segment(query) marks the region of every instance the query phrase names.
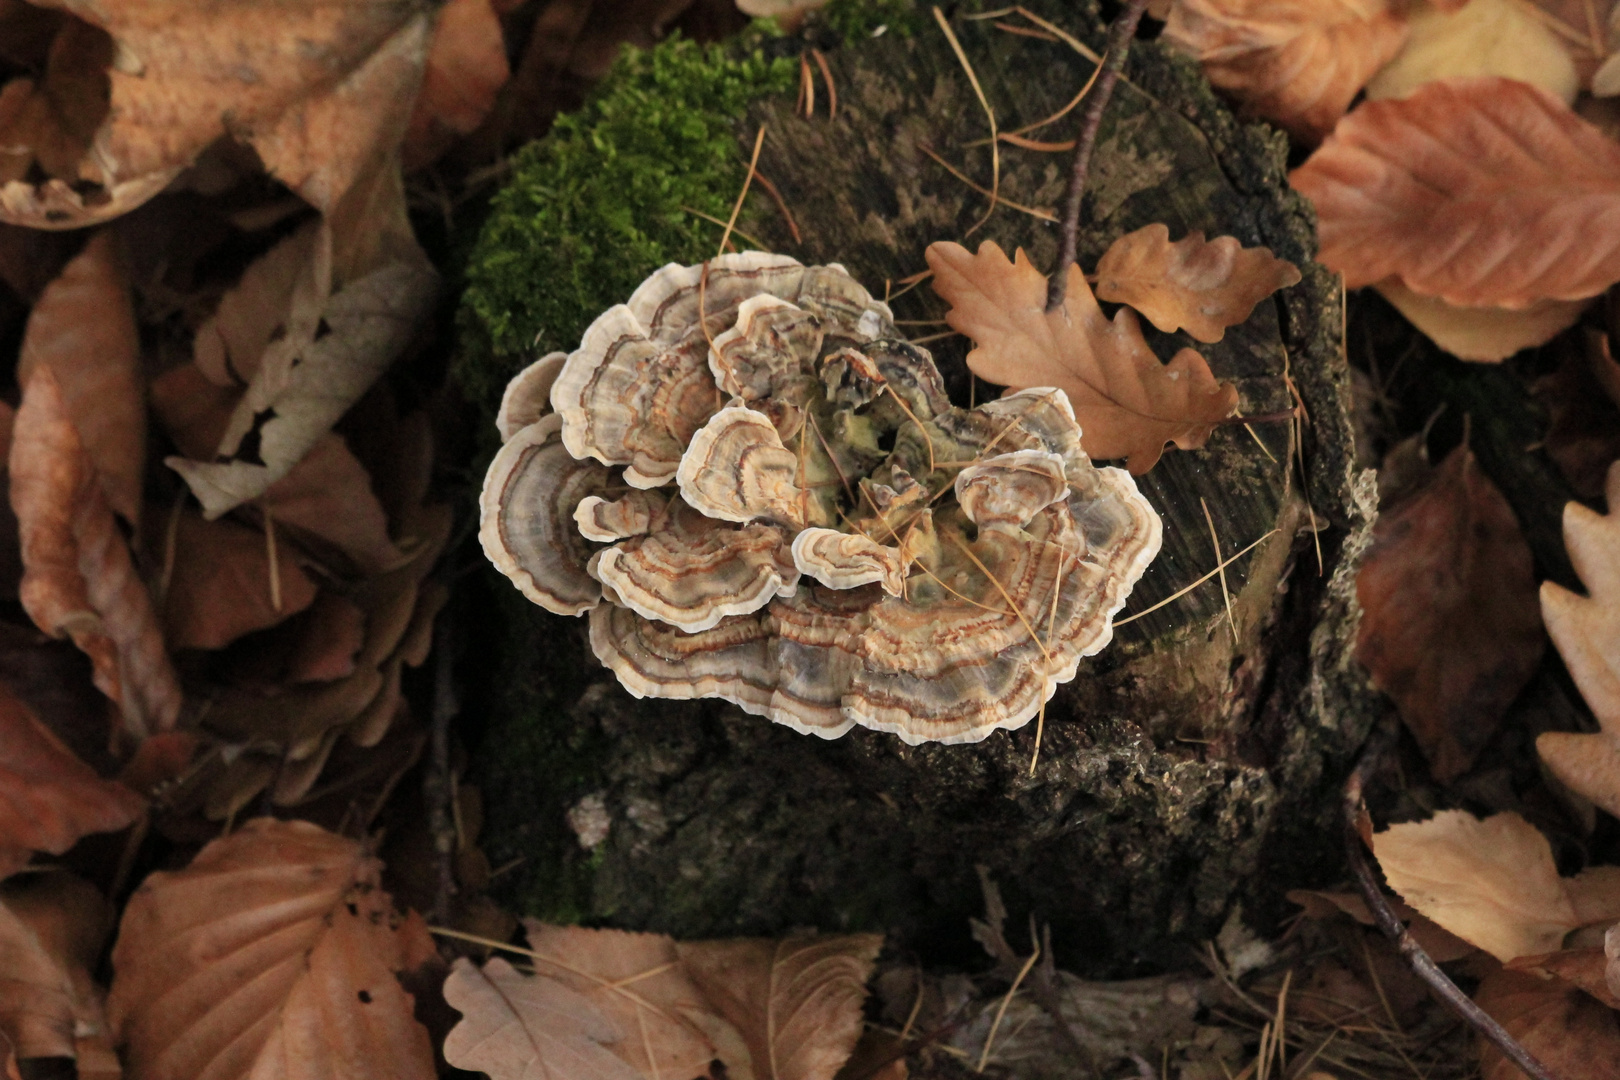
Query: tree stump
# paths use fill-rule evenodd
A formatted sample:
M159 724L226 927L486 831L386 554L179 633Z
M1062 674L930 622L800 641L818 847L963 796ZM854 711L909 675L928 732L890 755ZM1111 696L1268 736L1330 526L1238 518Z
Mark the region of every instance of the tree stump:
M890 931L900 945L941 962L973 955L966 919L980 910L979 865L1000 882L1012 909L1050 922L1060 961L1083 972L1117 974L1186 962L1188 945L1214 934L1237 903L1260 922L1280 914L1284 889L1333 877L1337 869L1336 788L1377 709L1349 656L1354 633L1354 570L1373 512L1373 483L1354 472L1339 285L1314 262L1313 218L1286 186L1284 138L1233 119L1190 62L1146 41L1138 45L1105 116L1083 209L1080 263L1087 270L1117 236L1153 222L1269 247L1305 274L1212 347L1145 328L1160 357L1192 344L1240 391L1245 415L1287 411L1296 387L1309 421L1221 426L1201 452L1170 451L1139 483L1165 520L1163 552L1136 588L1114 641L1050 701L1041 731L1035 723L970 745L914 747L860 728L833 742L797 734L722 702L634 700L591 658L582 621L547 615L493 577L472 707L488 717L473 769L489 808L485 847L494 864L522 858L500 886L515 905L535 914L692 936L774 933L793 926ZM963 338L938 336L944 304L925 285L902 293L901 279L924 269L923 248L941 238L1025 248L1038 267L1055 262L1056 226L1019 209L1059 206L1071 155L1000 146L998 208L950 169L988 189L993 171L987 116L961 62L926 8L888 0L863 20L835 4L829 19L760 46L777 55L804 55L817 91L813 116L789 93L764 94L730 120L741 163L765 126L759 173L779 192L783 209L756 192L738 224L743 235L808 263L840 261L877 295L892 294L896 318L932 351L957 403L1000 392L968 376ZM1089 79L1104 33L1093 4L1047 1L1028 5L1080 42L1005 30L1021 18L972 19L977 3L960 4L951 23L1004 132L1057 114ZM1029 137L1066 140L1077 126L1077 110ZM1258 541L1224 573L1182 593L1226 556ZM504 378L527 358L495 355L485 359ZM584 326L535 328L575 342ZM837 111L818 66L825 57Z

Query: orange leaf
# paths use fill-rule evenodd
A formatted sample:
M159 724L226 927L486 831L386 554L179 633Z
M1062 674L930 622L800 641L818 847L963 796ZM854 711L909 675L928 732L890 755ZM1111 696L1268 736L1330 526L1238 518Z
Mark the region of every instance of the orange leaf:
M134 525L139 523L146 440L146 416L143 381L139 366L139 339L132 301L110 232L99 232L42 293L30 315L18 359L17 380L23 386L41 365L52 369L72 419L113 509Z
M1083 448L1095 459L1127 458L1130 471L1138 476L1152 467L1168 442L1186 450L1202 447L1216 424L1234 411L1239 397L1235 386L1217 383L1205 360L1192 349L1183 349L1165 366L1145 343L1134 312L1122 308L1110 322L1102 313L1079 269L1072 266L1062 311L1045 313L1046 280L1020 249L1012 263L995 243L986 241L975 256L954 242L933 243L926 252L935 290L952 305L946 317L950 327L973 339L977 347L968 355L969 368L986 381L1015 388L1054 386L1066 391L1081 429Z
M205 847L184 871L152 873L127 904L113 958L115 973L108 1010L126 1045L130 1072L138 1080L236 1080L248 1077L431 1080L435 1074L427 1031L412 1018L413 1001L394 977L406 964L407 940L394 926L391 899L377 887L381 865L356 843L304 822L258 819Z
M1503 969L1487 975L1476 992L1474 1000L1560 1080L1616 1080L1615 1062L1620 1061L1620 1015L1598 1001L1558 980L1550 980L1528 973ZM1489 1043L1481 1039L1483 1080L1523 1080L1524 1074Z
M173 538L173 552L165 552L165 559L173 568L162 603L165 634L171 648L219 649L245 634L272 626L311 605L317 588L285 545L276 550L281 607L274 606L271 588L267 538L263 532L229 520L208 521L188 510L180 516Z
M147 590L137 573L131 557L51 369L42 365L28 381L16 419L10 466L10 498L19 522L24 571L19 597L35 624L54 637L68 636L91 657L97 686L120 707L130 732L139 736L174 726L182 697Z
M1358 108L1290 179L1316 205L1321 239L1319 262L1344 275L1347 287L1360 287L1394 277L1417 294L1437 297L1457 306L1523 308L1543 299L1576 300L1596 295L1620 279L1620 148L1553 96L1526 84L1499 77L1427 83L1407 99L1371 101Z
M1405 25L1384 0L1204 0L1176 0L1163 33L1166 39L1199 59L1211 83L1234 94L1253 112L1277 123L1304 141L1316 142L1326 135L1369 79L1398 52L1407 34Z
M1463 446L1446 457L1424 489L1379 516L1373 542L1357 578L1357 594L1363 610L1355 657L1371 671L1375 684L1394 699L1439 780L1451 780L1468 769L1539 662L1544 648L1531 553L1510 506Z
M325 433L285 476L273 483L254 504L271 513L278 527L286 526L307 536L318 554L323 546L333 547L365 574L376 574L399 566L408 559L390 538L387 518L373 487L372 479L340 435Z
M510 75L500 22L489 0L450 0L440 9L420 93L405 136L404 151L408 165L422 164L439 155L455 136L469 134L481 124Z
M17 699L0 689L0 878L27 864L32 850L62 854L86 834L121 830L133 822L144 811L145 801L124 785L103 779L79 759Z
M1128 304L1146 316L1159 330L1170 333L1185 326L1193 337L1208 344L1222 340L1225 328L1243 323L1259 302L1279 289L1297 284L1302 278L1298 269L1263 247L1245 249L1235 237L1225 236L1208 242L1199 230L1172 244L1166 224L1152 224L1117 239L1098 261L1096 296L1102 300Z

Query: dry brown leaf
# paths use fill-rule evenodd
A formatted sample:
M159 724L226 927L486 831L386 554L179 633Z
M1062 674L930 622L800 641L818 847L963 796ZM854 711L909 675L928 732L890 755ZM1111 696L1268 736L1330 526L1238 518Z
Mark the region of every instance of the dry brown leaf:
M412 1016L413 1003L394 975L406 965L409 949L404 926L396 929L390 898L377 887L381 865L357 843L308 824L260 818L204 848L184 871L152 873L128 902L113 955L115 972L108 1012L126 1046L131 1076L138 1080L231 1080L248 1077L431 1080L435 1074L428 1034Z
M1321 243L1318 259L1353 288L1395 278L1414 292L1466 307L1524 308L1541 300L1578 300L1597 295L1620 278L1620 148L1546 92L1507 78L1484 78L1430 83L1406 99L1368 102L1347 117L1316 153L1290 176L1292 185L1316 205Z
M1436 778L1448 782L1467 770L1494 732L1510 704L1534 672L1544 651L1531 552L1510 506L1463 445L1446 457L1423 489L1379 515L1372 545L1357 576L1357 595L1363 610L1355 657L1371 671L1375 684L1397 702L1403 720L1426 754Z
M409 558L390 538L387 518L367 472L339 435L324 434L287 474L272 484L253 504L272 516L278 528L285 526L303 537L317 554L324 554L322 548L333 548L364 574L381 573L399 566Z
M278 608L272 590L268 544L264 533L232 521L208 521L187 510L177 520L170 551L164 551L165 564L172 567L161 605L166 640L171 648L219 649L243 635L272 626L308 607L315 599L316 587L287 546L277 546Z
M1166 39L1199 59L1211 83L1234 94L1253 112L1277 123L1301 139L1313 143L1326 136L1370 77L1399 52L1407 27L1384 0L1340 0L1331 4L1314 0L1176 0L1164 30Z
M1438 925L1397 898L1391 902L1391 909L1406 926L1414 941L1436 962L1442 963L1463 958L1475 952L1476 948ZM1314 919L1322 919L1337 913L1348 915L1363 926L1376 926L1375 919L1359 893L1306 890L1297 889L1288 891L1286 898L1304 908L1304 915Z
M436 158L458 136L468 135L478 128L493 107L498 93L510 75L500 21L489 0L449 0L439 12L421 89L404 138L404 154L407 165L414 167Z
M444 998L464 1016L445 1039L443 1050L447 1062L461 1069L482 1071L495 1080L643 1080L642 1075L608 1049L635 1034L618 1029L587 997L546 976L525 976L499 957L491 957L481 969L465 958L458 958L443 986Z
M1520 309L1496 307L1461 307L1435 297L1418 295L1392 276L1374 285L1381 295L1437 346L1460 359L1478 362L1499 362L1525 349L1543 345L1576 323L1591 301L1542 300Z
M99 990L92 982L90 970L96 963L111 922L111 909L95 887L71 874L59 871L9 883L0 890L0 1072L13 1077L19 1058L76 1058L79 1076L106 1071L105 1058L112 1058Z
M17 416L10 464L10 500L18 518L25 575L19 593L24 607L39 628L54 636L70 636L92 659L97 687L119 705L130 733L140 736L174 726L182 697L152 604L71 418L51 369L42 365L27 383Z
M884 941L880 935L796 936L782 940L748 939L679 943L676 951L689 977L720 1015L742 1034L752 1059L754 1075L762 1080L831 1080L850 1056L863 1029L862 1008L873 963Z
M1499 813L1483 821L1463 811L1449 810L1422 822L1397 824L1373 836L1373 849L1388 883L1408 904L1448 931L1505 961L1561 950L1565 934L1579 926L1620 918L1620 868L1599 867L1567 880L1559 877L1547 839L1516 813Z
M1536 380L1531 389L1547 412L1549 421L1544 448L1577 496L1590 499L1602 496L1609 465L1620 458L1620 400L1610 396L1607 385L1620 386L1620 365L1612 355L1608 334L1590 329L1579 339L1561 350L1558 370Z
M145 801L121 783L105 780L81 761L14 696L0 689L0 879L26 864L33 850L62 854L86 834L121 830L136 820L144 810Z
M1054 386L1066 391L1082 431L1082 446L1095 459L1127 458L1131 473L1141 475L1154 465L1168 442L1186 450L1202 447L1217 423L1234 412L1239 398L1235 387L1217 382L1203 358L1192 349L1183 349L1165 366L1147 346L1134 313L1122 307L1111 322L1102 313L1079 269L1072 266L1062 311L1045 313L1046 280L1020 249L1012 263L995 243L986 241L976 255L956 243L936 242L926 250L935 290L952 305L946 317L951 327L976 342L967 362L972 370L986 381L1014 388Z
M1567 103L1574 102L1581 79L1566 44L1524 4L1513 0L1471 0L1453 12L1444 12L1429 4L1419 4L1408 14L1408 37L1399 54L1367 83L1368 100L1406 97L1423 84L1441 79L1498 76L1520 80L1548 91Z
M333 293L316 321L307 344L293 338L273 344L234 411L215 454L205 461L171 456L166 462L183 476L211 519L258 495L287 474L408 345L419 321L428 314L438 277L418 250L409 252Z
M345 598L322 591L304 617L303 631L288 660L286 676L289 682L330 681L348 677L355 669L355 658L364 641L366 619L364 611Z
M1221 340L1226 328L1244 322L1259 302L1281 288L1295 285L1302 279L1297 267L1274 256L1266 247L1244 249L1235 237L1225 236L1207 242L1202 231L1194 231L1172 244L1166 224L1151 224L1117 239L1098 262L1096 296L1101 300L1129 304L1162 331L1172 332L1183 327L1196 339L1210 344Z
M23 386L38 367L47 365L56 377L68 412L89 455L102 488L113 509L131 523L139 525L146 440L146 411L139 353L140 345L133 305L111 232L99 232L43 291L30 314L18 360L17 380Z
M1581 597L1550 581L1541 585L1541 606L1547 629L1581 693L1599 722L1601 732L1590 734L1547 732L1537 738L1537 749L1544 762L1562 782L1608 812L1620 816L1620 464L1610 465L1607 483L1609 515L1600 515L1576 502L1565 505L1564 535L1571 562L1590 595Z
M237 388L219 385L209 379L196 364L187 363L176 366L151 382L150 389L151 405L160 425L184 456L205 459L219 443L241 393Z
M549 925L533 920L523 920L528 942L538 957L535 970L542 976L551 978L590 1001L615 1028L626 1035L606 1047L644 1077L699 1077L709 1073L709 1064L718 1058L726 1063L729 1074L749 1069L746 1051L739 1062L705 1033L716 1024L725 1025L710 1009L681 966L673 939L663 935ZM739 1038L733 1030L729 1041L733 1043Z
M1505 966L1512 970L1525 971L1545 976L1551 976L1586 992L1612 1009L1620 1009L1620 999L1610 987L1606 976L1609 960L1601 946L1566 949L1546 955L1519 957Z
M104 77L110 81L110 102L91 137L77 140L95 151L47 163L54 180L36 189L18 179L7 185L4 201L8 219L44 225L48 208L69 225L107 215L87 199L73 200L73 180L99 185L111 193L114 213L151 196L220 137L232 136L254 147L271 173L323 210L330 210L358 177L398 145L419 83L430 34L431 13L421 5L382 3L335 4L304 0L270 6L238 0L202 8L179 3L107 4L91 0L60 0L59 6L111 35L101 67L118 57ZM64 126L44 125L43 134L55 137Z
M248 266L236 284L222 296L214 314L196 330L192 356L197 369L214 385L246 387L256 376L267 349L274 343L296 350L312 342L330 287L330 233L315 220L302 226ZM198 454L211 452L218 438Z
M1487 974L1475 994L1475 1001L1560 1080L1616 1080L1620 1071L1620 1015L1593 998L1559 981L1505 969ZM1482 1039L1482 1080L1523 1080L1524 1074L1487 1041Z

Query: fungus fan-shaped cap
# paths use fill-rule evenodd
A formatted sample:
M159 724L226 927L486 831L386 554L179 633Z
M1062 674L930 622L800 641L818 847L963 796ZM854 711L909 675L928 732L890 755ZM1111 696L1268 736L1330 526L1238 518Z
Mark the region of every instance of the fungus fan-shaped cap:
M611 500L596 495L588 496L580 501L573 514L574 520L582 536L589 540L608 543L649 532L654 522L667 508L668 497L657 492L645 490L633 490L617 499Z
M1062 456L1045 450L1019 450L989 458L958 473L953 486L958 503L969 520L980 526L1003 525L1021 528L1040 511L1070 494Z
M807 528L798 533L790 547L794 563L801 573L832 589L852 589L862 585L877 583L890 595L902 595L908 562L899 549L883 545L860 533L848 533L826 528Z
M735 404L718 411L702 429L695 433L678 469L677 478L682 497L703 514L722 521L745 522L767 517L793 526L802 522L804 493L795 480L799 459L784 447L774 424L763 414Z
M551 411L550 398L551 388L566 362L568 354L563 352L553 352L532 363L511 380L504 391L496 423L503 442Z
M688 632L710 629L725 617L757 611L775 597L792 593L800 581L785 533L776 527L763 524L733 525L706 517L675 499L660 524L646 535L632 537L604 550L595 557L590 568L612 600L649 619L655 619Z
M570 455L558 437L561 421L554 414L524 428L505 443L490 466L480 497L480 541L489 560L534 602L558 614L576 615L595 606L601 600L601 586L586 573L585 565L591 554L590 546L574 525L573 510L582 499L605 490L610 484L609 469L593 461L579 461Z
M709 357L712 373L723 392L751 403L773 398L785 402L806 398L816 385L812 370L824 336L820 318L782 298L760 293L743 301L737 309L735 325L714 337Z

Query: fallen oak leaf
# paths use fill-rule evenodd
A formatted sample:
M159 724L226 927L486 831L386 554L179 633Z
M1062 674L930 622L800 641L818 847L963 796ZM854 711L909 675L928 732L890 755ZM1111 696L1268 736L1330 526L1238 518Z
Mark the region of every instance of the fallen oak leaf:
M145 810L145 800L123 784L103 779L69 750L33 713L7 690L0 690L0 879L25 865L34 851L62 854L88 833L119 831L134 822Z
M289 472L404 349L429 308L437 285L437 276L418 251L375 270L335 293L326 304L310 344L292 354L280 352L264 361L233 413L213 461L171 457L165 462L186 480L210 520L259 495Z
M937 241L926 250L934 289L952 306L945 317L951 328L975 340L967 364L981 379L1013 388L1055 386L1066 391L1080 426L1083 449L1095 459L1127 458L1129 470L1137 476L1149 470L1170 442L1183 449L1201 448L1216 424L1236 410L1237 388L1217 382L1201 355L1184 348L1165 366L1147 346L1134 313L1121 307L1111 322L1103 315L1082 273L1072 266L1062 311L1045 312L1046 282L1020 248L1013 263L996 244L987 240L974 255L958 244Z
M1321 242L1318 260L1342 275L1352 289L1394 277L1415 293L1461 306L1523 308L1542 300L1581 300L1598 294L1620 278L1620 148L1546 92L1507 78L1482 78L1428 83L1407 99L1368 102L1347 117L1289 181L1316 206Z
M1252 112L1275 122L1300 139L1314 144L1326 135L1367 81L1399 51L1407 33L1405 23L1384 0L1340 0L1330 5L1311 0L1175 0L1163 32L1166 40L1198 59L1209 82L1236 95Z
M1420 491L1379 515L1371 546L1357 576L1357 596L1363 611L1356 642L1356 659L1370 670L1376 686L1395 700L1402 718L1424 752L1437 779L1447 781L1465 773L1494 732L1510 704L1535 671L1544 650L1531 551L1510 506L1464 445L1451 452Z
M730 1038L712 1042L709 1034L717 1024L730 1027L710 1010L679 962L675 940L665 935L549 925L529 918L523 922L538 975L555 980L590 1001L616 1030L628 1034L605 1045L642 1077L698 1077L709 1073L710 1062L720 1059L730 1073L745 1073L752 1067L739 1035L731 1029ZM741 1050L742 1061L725 1050Z
M1600 733L1545 732L1538 737L1536 746L1541 758L1560 781L1611 814L1620 816L1620 461L1609 467L1607 486L1609 514L1602 516L1576 502L1566 503L1563 526L1566 545L1573 567L1590 594L1584 598L1550 581L1541 584L1540 601L1547 629L1581 694L1600 724Z
M643 1080L643 1076L608 1048L626 1037L587 997L546 976L525 976L499 956L491 958L480 968L464 957L456 960L442 990L447 1002L464 1015L444 1040L444 1059L459 1068L484 1072L494 1080L567 1080L577 1076L596 1080Z
M1558 951L1566 934L1575 928L1620 919L1620 867L1594 867L1572 878L1560 878L1546 837L1516 813L1506 812L1481 820L1463 811L1448 810L1425 821L1393 825L1372 837L1372 847L1388 884L1412 907L1440 926L1503 961Z
M420 948L410 939L412 923L396 925L391 900L378 886L381 864L358 844L308 823L258 818L203 848L185 870L151 873L127 904L112 958L115 973L108 1005L111 1021L126 1045L130 1073L141 1080L235 1080L248 1077L430 1080L435 1074L428 1034L412 1015L413 1002L394 976Z
M130 291L116 251L114 234L103 231L92 236L82 252L44 289L30 313L18 359L17 380L23 386L41 365L51 368L72 419L111 507L129 523L139 525L146 444L146 411L138 330Z
M1131 305L1164 333L1184 328L1200 342L1220 342L1226 328L1243 323L1259 302L1281 288L1297 284L1302 279L1297 266L1275 257L1268 248L1244 248L1236 238L1228 236L1206 241L1201 230L1171 244L1167 225L1156 223L1117 238L1097 263L1097 299Z
M884 940L879 934L788 937L782 940L746 939L678 943L676 952L686 973L720 1015L742 1034L753 1062L754 1074L764 1080L832 1080L852 1053L864 1027L862 1008L873 964Z
M1475 994L1475 1001L1560 1080L1615 1080L1615 1062L1620 1061L1620 1015L1585 993L1562 982L1519 971L1504 969L1487 974ZM1522 1080L1524 1073L1486 1040L1481 1040L1482 1080Z
M55 637L69 636L91 657L97 687L120 707L130 732L137 737L172 728L180 711L181 693L146 586L141 580L50 368L42 365L28 380L17 415L9 464L11 501L19 522L24 573L19 593L22 604L39 628Z

